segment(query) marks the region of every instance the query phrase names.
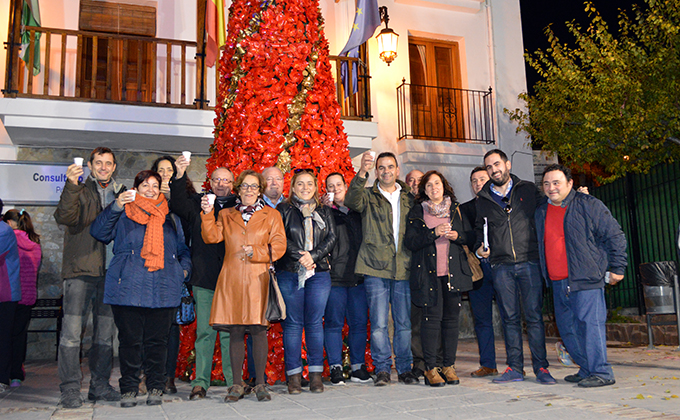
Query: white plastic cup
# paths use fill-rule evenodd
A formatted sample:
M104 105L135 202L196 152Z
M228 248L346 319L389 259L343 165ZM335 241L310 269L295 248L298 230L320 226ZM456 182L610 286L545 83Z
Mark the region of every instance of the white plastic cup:
M74 157L73 159L75 164L78 166L82 167L84 162L84 158L80 157Z
M216 198L216 195L214 194L207 194L208 201L209 205L213 206Z
M333 202L334 200L334 192L327 192L327 195L330 202Z
M136 198L137 190L131 189L132 190L128 190L132 193L132 200L134 201Z
M369 153L372 159L375 161L376 156L376 152L374 151L369 151Z
M189 151L183 151L182 154L186 161L190 161L191 159L191 152Z

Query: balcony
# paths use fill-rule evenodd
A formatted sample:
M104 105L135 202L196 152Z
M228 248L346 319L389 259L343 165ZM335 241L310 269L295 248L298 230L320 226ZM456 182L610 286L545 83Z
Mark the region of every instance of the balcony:
M414 85L406 83L404 79L397 89L397 100L399 135L399 139L414 139L487 144L495 144L493 100L491 87L488 91L480 91L433 86Z

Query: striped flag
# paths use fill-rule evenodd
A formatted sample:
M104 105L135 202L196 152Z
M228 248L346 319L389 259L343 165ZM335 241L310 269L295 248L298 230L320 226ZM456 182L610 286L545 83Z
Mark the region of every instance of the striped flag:
M206 15L206 29L207 33L206 54L206 65L209 67L213 67L219 56L219 49L226 44L226 34L224 10L224 0L207 0Z
M38 0L23 0L23 3L21 19L21 44L20 57L25 62L27 67L30 67L30 52L29 48L30 44L30 32L25 29L26 26L33 26L40 27L40 13ZM34 49L33 74L34 76L40 73L41 68L40 55L40 43L41 33L37 32L35 34Z

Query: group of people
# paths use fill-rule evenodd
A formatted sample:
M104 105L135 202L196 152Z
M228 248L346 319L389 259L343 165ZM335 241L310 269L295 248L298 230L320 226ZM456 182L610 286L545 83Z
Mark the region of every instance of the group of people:
M58 357L63 407L80 407L80 334L91 302L94 322L93 343L89 353L91 380L88 399L118 401L124 407L136 406L141 372L145 374L149 405L161 404L163 392L173 392L178 340L175 318L183 282L190 283L196 304L196 367L190 400L207 397L216 335L220 336L223 372L229 387L225 402L236 402L252 390L259 402L272 400L264 384L268 351L266 310L269 290L269 265L274 262L287 317L282 322L287 391L295 395L308 385L311 392L323 392L324 348L330 369L330 383L338 386L347 380L384 386L391 382L392 353L399 383L417 384L421 375L430 387L461 382L455 367L462 293L469 293L480 352L480 367L472 377L497 376L492 319L492 299L497 300L503 324L508 368L492 382L501 383L524 380L521 313L525 316L534 373L539 384L556 384L548 369L542 312L543 282L553 287L557 324L566 348L581 369L564 380L588 387L614 384L613 372L606 359L604 284L621 281L626 265L625 238L619 225L598 199L574 190L570 170L560 165L548 165L543 176L543 196L534 184L510 175L511 163L503 151L494 148L484 156L484 165L473 169L469 180L476 198L460 205L449 181L438 171L412 171L402 183L397 158L393 153L363 153L358 174L348 184L342 173L332 173L324 179L326 192L322 197L315 172L302 169L292 174L288 197L283 193L284 175L276 166L260 172L245 170L235 179L229 168L218 168L209 175L210 192L197 194L186 174L189 158L164 156L136 176L131 191L111 179L117 163L111 149L96 148L87 162L91 174L82 181L83 168L75 164L67 168L67 181L55 214L57 222L67 227L64 242L64 323ZM110 385L113 326L119 329L120 393ZM342 328L347 324L351 371L347 379L342 366ZM473 283L469 258L479 258L485 277ZM373 376L367 371L365 357L369 319ZM302 345L304 331L309 379L303 379ZM248 348L249 385L242 380L246 341ZM390 312L395 330L391 341L387 330ZM372 187L365 186L372 170L377 178Z

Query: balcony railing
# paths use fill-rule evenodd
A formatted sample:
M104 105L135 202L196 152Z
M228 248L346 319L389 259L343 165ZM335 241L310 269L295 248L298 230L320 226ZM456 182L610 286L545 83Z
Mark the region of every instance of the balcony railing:
M419 139L492 144L495 143L493 101L491 88L487 91L477 91L471 90L407 84L404 79L402 83L397 89L399 139Z
M182 108L211 109L215 103L215 87L218 83L215 70L202 67L202 62L196 42L135 36L27 26L26 30L30 32L29 63L34 61L36 36L40 35L41 48L36 52L40 54L41 71L35 76L19 57L20 46L16 34L9 33L6 76L5 97L24 97L128 104ZM331 56L330 60L336 82L336 93L343 119L370 120L370 93L368 68L361 59ZM358 71L358 89L356 93L345 94L344 86L340 81L340 69L343 62L347 63L350 74L355 67Z

